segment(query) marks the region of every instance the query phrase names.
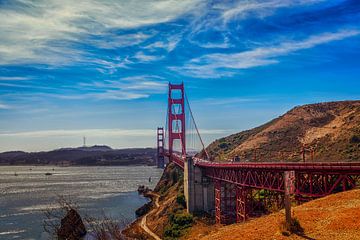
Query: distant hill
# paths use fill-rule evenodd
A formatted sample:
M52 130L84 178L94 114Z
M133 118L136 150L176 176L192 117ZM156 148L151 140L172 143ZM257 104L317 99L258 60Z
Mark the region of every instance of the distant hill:
M238 133L216 140L207 147L207 150L212 157L217 160L224 160L239 156L241 160L256 161L301 161L302 157L302 147L305 145L307 162L311 160L312 154L314 161L360 161L360 101L342 101L340 102L332 102L313 104L296 107L283 115L263 125L256 128Z
M118 149L113 149L107 146L92 146L90 147L68 148L63 148L50 151L36 152L13 151L0 153L0 164L5 165L9 164L13 165L30 164L43 164L66 165L155 165L156 148L140 148Z

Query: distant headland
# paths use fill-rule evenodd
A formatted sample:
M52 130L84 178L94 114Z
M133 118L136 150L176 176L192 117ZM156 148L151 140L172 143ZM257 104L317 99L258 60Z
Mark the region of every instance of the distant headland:
M95 146L71 148L62 148L49 151L34 152L12 151L0 153L0 165L54 165L67 166L82 165L89 166L132 165L155 165L155 160L156 150L153 148L138 148L116 149L112 149L111 147L103 145L95 145Z

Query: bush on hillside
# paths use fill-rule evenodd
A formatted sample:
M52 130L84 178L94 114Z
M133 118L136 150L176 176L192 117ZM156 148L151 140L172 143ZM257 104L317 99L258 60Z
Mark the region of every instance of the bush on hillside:
M171 213L169 217L169 224L165 227L164 236L165 239L177 239L184 234L182 232L191 226L194 220L192 215L187 213Z
M182 193L180 193L177 195L176 202L184 208L186 208L186 202L185 195Z

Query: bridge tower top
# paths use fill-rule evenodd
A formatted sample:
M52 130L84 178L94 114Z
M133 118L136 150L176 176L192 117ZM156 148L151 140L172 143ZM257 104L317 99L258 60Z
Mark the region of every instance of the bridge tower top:
M185 104L184 85L183 83L179 84L173 84L169 83L168 100L168 139L169 143L168 144L170 157L174 151L174 144L177 140L181 148L181 154L185 156L186 154L185 130Z

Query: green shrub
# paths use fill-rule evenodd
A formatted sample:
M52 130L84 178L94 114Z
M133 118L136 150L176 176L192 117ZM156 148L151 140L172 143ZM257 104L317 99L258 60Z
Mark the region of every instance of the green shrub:
M191 226L194 220L192 215L187 213L171 213L169 216L169 224L165 227L164 234L164 238L167 239L175 239L180 237L183 233L183 231Z
M186 202L185 195L182 193L180 193L177 195L176 202L179 204L184 208L186 208Z
M177 225L169 225L165 227L164 233L165 239L179 238L181 235L181 231L178 227Z
M182 227L190 227L193 222L193 216L191 214L185 213L181 213L179 214L175 214L173 220L174 223Z
M228 148L229 144L225 142L221 143L220 142L219 147L222 149L224 149Z
M171 179L172 183L176 183L178 181L179 177L178 176L178 172L175 170L171 172Z

